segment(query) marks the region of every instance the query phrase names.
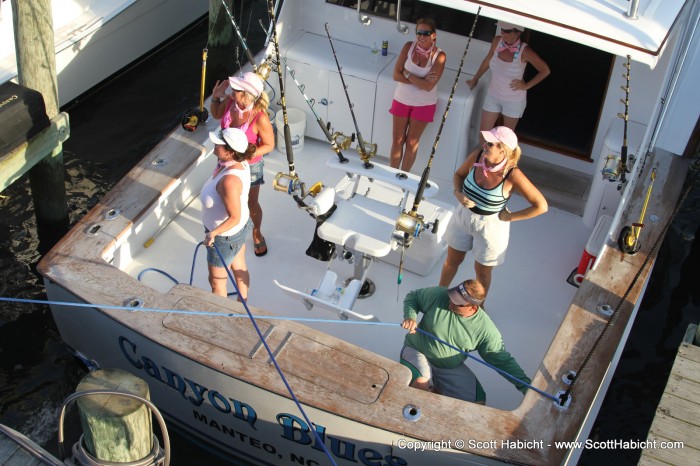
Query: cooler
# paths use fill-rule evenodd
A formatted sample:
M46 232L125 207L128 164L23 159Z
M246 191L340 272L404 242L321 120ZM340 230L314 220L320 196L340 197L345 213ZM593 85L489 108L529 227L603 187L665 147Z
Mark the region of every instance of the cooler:
M577 269L576 273L573 278L576 285L581 284L587 271L592 268L605 243L608 232L612 224L612 216L604 215L598 219L586 245Z

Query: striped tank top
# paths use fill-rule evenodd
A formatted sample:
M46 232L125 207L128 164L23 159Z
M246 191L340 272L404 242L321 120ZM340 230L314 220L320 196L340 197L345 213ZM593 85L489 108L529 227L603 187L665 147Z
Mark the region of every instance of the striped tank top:
M498 185L491 189L485 189L478 185L475 179L475 167L472 167L464 181L462 188L462 192L470 199L475 202L475 206L470 208L471 211L480 215L490 215L495 214L504 209L509 199L503 195L503 184L513 170L511 168L506 174L503 179ZM481 153L476 161L477 163L481 159L482 155Z

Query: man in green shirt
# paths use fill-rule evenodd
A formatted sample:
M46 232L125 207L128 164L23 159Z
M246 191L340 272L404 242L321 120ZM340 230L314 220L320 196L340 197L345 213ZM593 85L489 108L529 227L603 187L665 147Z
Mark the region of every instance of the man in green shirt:
M506 349L500 333L491 319L481 307L485 296L485 289L477 280L467 280L454 288L434 287L413 290L407 294L404 304L402 327L408 330L399 361L413 371L411 386L425 390L434 389L437 393L471 402L485 403L485 394L477 378L464 363L467 356L421 332L415 332L418 328L467 353L476 350L484 361L504 371L518 379L522 384L505 376L519 390L524 393L531 382L517 362ZM419 324L415 322L420 311L424 314Z

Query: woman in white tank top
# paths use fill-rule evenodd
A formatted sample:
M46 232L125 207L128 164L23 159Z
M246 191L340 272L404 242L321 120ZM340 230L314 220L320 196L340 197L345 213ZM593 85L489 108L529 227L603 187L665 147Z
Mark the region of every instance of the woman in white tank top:
M473 78L466 82L472 90L476 86L481 76L491 69L491 80L482 111L480 130L485 131L491 130L495 126L499 116L503 115L503 125L514 130L526 107L526 92L547 77L550 73L550 68L528 45L520 40L524 27L517 25L500 21L496 24L499 28L500 35L496 35L486 56ZM526 83L522 80L527 63L531 64L539 72Z
M446 54L435 46L436 38L435 22L430 18L420 18L416 25L416 40L405 43L394 66L393 79L398 82L390 112L393 116L392 145L390 156L390 165L409 172L415 160L420 138L428 123L433 121L437 99L437 84L444 70Z

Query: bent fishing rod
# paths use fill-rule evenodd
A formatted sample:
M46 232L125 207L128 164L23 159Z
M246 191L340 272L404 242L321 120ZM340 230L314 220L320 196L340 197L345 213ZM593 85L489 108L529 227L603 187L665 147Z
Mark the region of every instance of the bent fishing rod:
M364 168L372 168L372 164L368 161L376 154L377 149L377 145L365 142L361 134L354 111L354 104L352 104L348 91L348 87L345 83L341 65L338 60L337 56L329 30L329 26L326 22L324 26L330 44L342 85L349 107L351 115L355 128L357 136L360 157L364 163Z
M340 163L348 163L349 160L342 154L341 150L347 150L352 142L351 138L344 135L343 133L339 132L330 133L330 123L326 124L322 119L315 111L314 107L315 101L309 99L305 93L305 85L299 83L295 76L295 71L288 66L286 58L284 58L285 66L286 70L293 80L313 114L327 139L331 144L331 148L338 156Z
M422 221L422 216L417 213L419 205L422 200L424 192L427 186L431 167L439 141L459 79L460 75L475 29L476 24L480 14L481 7L479 7L475 16L465 49L461 59L453 85L441 121L427 164L422 174L411 211L401 213L396 224L396 230L404 234L402 236L406 246L410 245L413 237L418 237L422 230L429 226ZM434 234L437 230L437 219L431 227Z

